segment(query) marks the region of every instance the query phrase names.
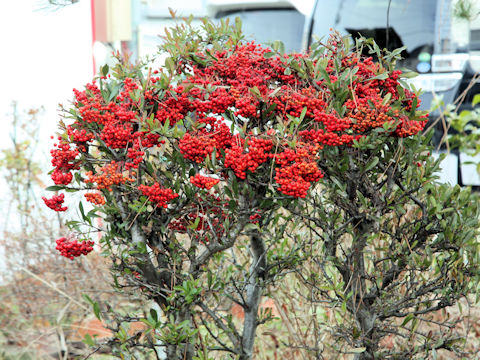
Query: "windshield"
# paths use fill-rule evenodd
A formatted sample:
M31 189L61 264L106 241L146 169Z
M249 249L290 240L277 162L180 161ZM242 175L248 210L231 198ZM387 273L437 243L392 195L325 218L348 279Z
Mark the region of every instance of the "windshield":
M247 38L253 39L258 43L266 45L276 40L280 40L284 43L286 52L300 51L304 26L305 18L301 13L294 9L249 9L245 10L231 11L217 14L216 18L221 18L228 17L232 23L237 16L242 20L242 29Z
M389 7L389 0L328 0L328 11L326 11L326 1L319 0L314 18L313 35L324 36L330 32L331 27L343 33L349 33L354 37L361 35L374 38L378 45L382 48L394 49L405 45L408 49L401 55L406 58L403 66L414 67L420 54L432 54L435 46L435 28L437 8L437 0L391 0ZM388 45L387 42L387 13L389 8L388 25Z
M342 31L346 30L351 33L360 30L367 30L383 29L384 33L387 26L387 13L389 0L334 0L329 2L328 7L330 11L326 11L322 1L319 2L315 16L314 34L323 35L328 34L330 27ZM389 15L389 26L395 30L404 45L411 51L427 44L433 45L435 34L435 21L437 0L391 0ZM385 39L378 38L378 42L385 43Z

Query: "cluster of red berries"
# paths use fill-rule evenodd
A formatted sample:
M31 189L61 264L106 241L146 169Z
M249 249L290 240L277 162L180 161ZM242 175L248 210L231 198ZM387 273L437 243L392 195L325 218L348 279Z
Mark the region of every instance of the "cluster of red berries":
M190 182L194 185L200 188L209 190L210 189L214 186L220 182L220 180L215 178L204 176L200 174L196 174L195 176L190 177Z
M101 193L96 192L94 193L85 193L84 195L87 201L92 203L96 205L104 205L106 202L105 198L103 197Z
M302 144L300 143L296 149L287 148L282 152L275 155L275 162L279 165L276 170L275 181L280 185L278 190L287 195L294 197L302 198L306 197L308 191L312 183L316 183L324 176L322 172L319 168L315 160L315 155L319 149L319 145Z
M177 122L183 119L188 112L192 109L190 100L188 99L189 93L184 92L184 88L181 84L176 88L171 88L170 92L166 94L162 101L158 105L158 109L154 117L161 123L165 123L168 118L170 125L173 125Z
M246 140L236 136L230 149L225 150L225 155L224 166L229 167L233 169L237 177L244 179L246 178L246 169L253 173L259 166L267 161L273 155L269 152L273 149L273 143L272 139L265 139L253 136L249 136ZM248 146L244 146L246 142Z
M73 176L71 172L62 172L64 171L58 169L54 169L52 173L51 177L53 181L56 185L66 185L70 184L73 178Z
M115 161L111 161L110 163L102 167L94 175L92 171L88 171L84 174L88 177L83 181L86 183L96 183L96 188L100 190L105 189L112 191L112 186L115 185L123 184L127 181L133 182L135 179L128 176L123 175L119 170L119 165Z
M357 135L355 136L347 134L342 134L340 135L334 132L326 132L322 129L316 130L313 129L309 130L304 130L299 132L300 137L305 141L310 141L320 146L320 148L324 146L335 146L350 145L353 141L353 140L363 136L364 135Z
M198 123L204 125L202 128L186 133L180 140L178 144L181 153L185 158L197 163L201 163L216 149L218 150L230 147L232 140L232 135L229 128L225 123L223 118L218 119L213 117L202 117L198 119Z
M191 133L186 133L183 138L179 142L179 147L180 151L185 158L198 163L202 163L208 155L212 153L214 149L214 140L209 136L199 132L196 136Z
M254 224L258 224L261 218L261 215L258 209L257 212L249 217L251 223Z
M137 113L134 109L138 107L137 93L141 90L139 85L132 78L125 78L123 82L123 89L114 100L106 102L99 87L93 82L87 85L85 91L74 90L76 100L75 104L80 118L72 126L76 131L69 130L76 139L72 140L77 146L80 151L86 150L87 146L97 137L102 140L107 148L122 150L131 161L125 164L125 169L136 168L143 161L144 149L159 145L159 135L146 131L138 131ZM152 97L151 104L158 104L158 96ZM166 102L168 98L175 102L176 96L165 97ZM162 118L162 122L170 115L166 114L166 118ZM185 113L190 109L183 109ZM174 123L171 117L170 123Z
M189 91L193 99L190 106L182 105L184 109L188 108L198 114L198 123L206 123L207 127L186 132L178 145L185 158L201 164L214 148L224 151L223 166L232 169L237 177L245 180L249 171L252 175L260 165L274 158L277 163L275 176L279 191L291 196L304 197L311 184L319 180L324 175L315 162L316 154L323 146L349 146L371 130L382 126L386 123L399 123L392 136L409 136L421 130L426 122L410 120L390 105L400 97L397 90L400 71L392 71L386 79L377 76L384 70L370 58L361 58L352 53L341 60L341 69L331 58L326 68L331 83L339 80L338 73L344 70L357 69L349 87L351 98L345 99L346 114L339 116L329 104L328 95L331 91L326 80L318 80L315 87L304 81L293 72L286 76L285 71L288 56L264 56L268 50L249 42L230 53L223 51L214 53L212 59L207 66L199 67L195 64L190 64L193 74L185 83L197 85ZM241 136L232 136L222 119L208 120L202 119L202 113L221 115L232 106L241 123L245 117L250 122L258 121L259 117L282 118L287 125L291 118L303 116L310 125L298 132L300 140L310 145L302 150L314 149L307 157L301 156L283 163L279 162L282 155L274 154L273 141L262 134ZM228 130L224 132L224 141L220 144L214 137L222 124ZM404 105L408 107L414 101L412 92L405 91L407 99ZM287 139L277 139L281 148L287 147ZM303 55L295 54L289 61L298 61ZM336 45L332 42L333 53ZM179 89L186 88L184 83ZM391 99L386 101L387 94Z
M104 126L103 130L100 135L100 138L104 141L106 146L113 149L121 149L126 148L128 144L132 141L133 125L130 123L109 123Z
M85 129L78 129L74 128L70 125L68 125L67 128L67 133L73 142L77 144L77 146L92 141L95 137L93 133L88 131Z
M93 249L94 241L85 241L79 242L76 240L67 239L66 237L62 237L56 240L56 250L58 250L62 256L66 257L72 260L76 257L89 254Z
M318 182L319 179L323 177L323 174L315 162L296 162L288 166L277 168L275 179L279 186L278 190L286 195L299 198L305 198L312 183Z
M142 192L142 194L147 196L148 200L156 204L160 207L167 208L168 204L167 203L179 196L176 192L175 194L172 189L166 188L162 188L159 183L155 183L150 186L145 185L141 185L137 188Z
M327 133L332 133L345 131L351 127L352 123L351 119L349 117L339 118L335 112L330 113L326 113L323 111L314 110L314 120L317 122L322 123L324 127L324 131Z
M205 124L205 126L199 129L199 132L210 138L214 141L213 145L218 149L224 149L230 146L233 137L229 128L226 124L223 117L216 118L212 117L206 117L198 119L198 124Z
M311 86L299 89L295 89L286 85L282 85L277 93L277 96L272 96L273 92L268 95L272 98L272 104L275 104L275 112L284 116L289 115L295 117L300 117L304 108L307 109L304 117L313 118L316 112L325 110L327 104L319 95L317 90Z
M43 200L47 206L51 209L55 211L60 212L66 211L69 207L63 207L62 205L64 201L64 195L63 193L59 195L55 195L50 199L45 198L47 197L42 197Z
M55 184L60 185L60 184L67 185L72 181L73 177L70 170L78 170L80 167L80 162L76 159L79 154L78 149L71 149L70 144L66 142L60 137L58 137L59 143L53 145L58 148L50 151L52 158L52 164L54 167L51 177Z
M395 134L400 137L407 137L416 134L421 131L424 127L427 121L427 120L421 122L419 121L411 120L405 115L401 115L398 119L400 122L395 131Z

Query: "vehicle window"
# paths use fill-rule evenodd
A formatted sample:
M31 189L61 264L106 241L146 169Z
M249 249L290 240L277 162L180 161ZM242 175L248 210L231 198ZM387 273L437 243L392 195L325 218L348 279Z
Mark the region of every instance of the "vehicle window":
M300 51L305 19L304 15L294 9L247 9L249 10L232 11L224 13L220 13L215 17L220 18L227 17L233 21L238 16L242 21L242 25L243 31L247 38L253 39L257 42L263 44L267 44L277 40L283 41L286 52Z
M470 50L474 50L476 51L480 50L480 29L473 29L470 34L471 38L470 43Z
M319 36L327 35L331 27L343 33L350 33L354 37L360 34L367 37L373 37L382 49L386 46L387 16L388 0L334 0L326 2L320 0L316 10L313 34ZM403 46L407 46L407 53L403 56L417 58L419 53L427 51L432 54L435 41L435 29L437 5L437 0L392 0L390 5L389 18L389 42L388 46L390 50ZM327 6L329 10L325 11Z
M322 6L324 2L320 1L315 16L315 25L314 32L319 35L323 35L328 34L330 26L339 30L349 29L353 31L356 29L377 29L386 28L387 18L388 0L335 0L328 3L329 11L325 11L325 4ZM433 43L434 39L437 2L436 0L392 0L390 5L389 24L400 36L404 44L412 50L429 42Z

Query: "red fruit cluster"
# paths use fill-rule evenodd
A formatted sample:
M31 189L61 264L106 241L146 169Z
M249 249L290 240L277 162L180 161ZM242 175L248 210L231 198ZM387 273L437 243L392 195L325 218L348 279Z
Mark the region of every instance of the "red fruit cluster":
M112 186L115 185L123 184L128 181L132 182L136 179L123 175L120 171L120 167L115 161L111 161L110 163L105 166L101 167L94 175L92 171L87 171L85 174L88 178L83 181L86 183L95 183L98 190L105 189L112 191Z
M323 173L318 168L315 162L296 162L289 166L278 168L276 172L275 179L279 186L278 190L286 195L299 198L305 198L312 183L316 182L323 177Z
M291 196L304 197L311 184L318 181L323 175L316 163L316 153L325 146L348 146L371 131L388 123L398 124L392 136L408 136L416 133L424 127L426 120L415 121L400 113L399 108L413 106L414 94L405 89L402 100L398 91L400 71L393 71L384 78L385 69L374 63L372 58L360 58L354 54L346 55L340 59L340 68L332 58L328 59L326 70L330 79L318 80L314 86L293 71L286 75L285 70L288 61L300 61L304 55L266 56L269 50L249 42L229 52L223 51L215 52L210 56L197 54L200 58L209 59L208 64L203 67L191 62L192 75L177 88L177 92L189 88L190 106L182 99L182 108L197 113L197 124L207 124L202 128L188 131L179 142L180 150L186 159L201 163L217 148L217 159L223 160L224 168L231 168L239 179L246 179L248 173L254 174L259 166L273 158L277 163L275 177L279 191ZM282 163L280 154L275 155L276 149L286 148L292 134L280 139L276 138L277 148L273 147L272 135L263 133L241 137L233 137L223 119L223 113L232 109L236 124L242 123L253 128L265 119L281 119L287 127L293 118L303 117L302 128L298 131L297 140L307 145L300 151L313 150L306 156L301 156ZM343 71L349 71L356 74L347 85L349 92L343 104L347 111L341 116L330 105L332 94L330 86L342 78L338 75ZM334 38L330 44L331 52L338 55ZM217 136L221 131L223 141L218 141Z
M95 192L96 193L88 193L84 194L85 197L87 201L92 203L96 205L104 205L106 202L104 197L99 193Z
M139 105L140 100L135 100L141 91L140 85L130 78L124 78L123 83L123 88L115 99L109 101L105 100L100 89L95 82L87 85L85 91L74 90L76 100L75 104L80 119L76 120L71 126L74 130L69 130L73 137L72 141L77 145L80 150L86 149L88 145L98 138L110 149L121 150L131 161L124 166L128 169L132 167L136 168L143 160L143 149L159 145L159 135L143 131L138 131L138 123L136 110ZM157 103L158 97L152 96L150 103Z
M216 118L212 117L206 117L198 119L198 124L205 124L205 126L199 129L198 132L207 136L213 140L213 144L217 150L224 149L230 146L232 139L232 135L228 126L227 126L223 117Z
M232 142L232 146L225 151L224 167L229 167L233 169L238 178L245 179L247 174L246 169L253 173L259 166L267 161L272 155L270 152L273 147L273 141L270 139L263 139L258 137L250 136L246 140L236 137Z
M413 120L408 119L408 117L404 115L403 115L398 118L399 122L400 122L395 131L395 135L399 136L400 137L407 137L416 134L421 131L424 127L426 122L421 122Z
M121 149L126 148L128 144L132 142L133 125L127 122L127 123L118 122L116 123L106 123L99 137L105 142L105 145L113 149Z
M62 256L66 257L72 260L76 257L90 253L93 249L94 241L85 241L79 242L76 240L70 240L65 237L62 237L56 240L56 245L57 243L56 249L60 252Z
M62 172L64 171L58 169L54 169L51 176L52 179L56 185L66 185L70 184L73 178L73 176L71 172Z
M320 147L327 146L335 146L350 145L354 140L364 135L356 135L342 134L340 135L334 132L327 132L322 129L316 130L313 129L309 130L305 130L298 132L303 141L310 141L320 146Z
M69 207L63 207L62 205L64 201L64 194L59 194L61 195L55 195L50 199L45 198L47 197L42 197L43 200L47 206L51 209L55 211L60 212L66 211Z
M274 90L268 95L272 98L272 102L275 106L274 113L282 114L285 118L287 114L294 117L300 117L303 110L305 107L307 110L304 117L313 118L315 113L324 110L327 106L326 102L322 98L314 87L308 85L304 88L296 89L286 85L283 85L278 92L278 96L272 96Z
M279 166L276 170L275 180L280 185L278 190L286 195L301 198L305 198L312 183L316 183L324 176L322 172L318 167L314 157L319 148L318 146L312 146L305 143L302 148L300 143L298 149L286 149L274 157Z
M326 113L323 111L314 110L314 121L318 122L323 124L325 133L332 133L344 131L350 128L352 124L351 118L347 117L343 118L339 118L335 112L330 113Z
M258 224L261 218L261 216L258 210L257 211L257 212L249 217L251 223L254 224Z
M52 158L52 164L54 167L51 177L55 184L60 185L67 185L71 182L73 177L70 170L78 170L80 167L80 162L76 159L80 152L76 149L71 149L70 144L66 142L60 137L58 137L59 143L53 145L57 148L50 151Z
M208 155L210 155L213 151L215 142L212 138L207 135L200 133L193 137L191 133L186 133L183 138L179 142L179 148L181 152L185 158L198 163L202 163Z
M210 189L214 186L220 182L220 181L221 180L210 177L204 176L200 174L196 174L195 176L190 177L190 182L194 185L200 188L209 190Z
M89 142L93 140L95 136L94 135L93 133L89 132L85 129L77 129L70 125L68 126L67 127L67 133L70 138L72 142L76 143L77 145L81 145Z
M188 98L188 94L184 92L184 87L181 85L176 88L171 88L170 93L167 93L163 100L159 103L157 113L156 111L155 117L159 122L163 124L168 119L170 124L173 125L177 122L183 119L187 113L191 110L191 104Z
M142 192L142 194L147 196L148 200L156 204L160 207L167 208L168 204L167 203L174 199L178 197L179 195L173 192L172 189L162 188L159 183L155 183L150 186L145 185L141 185L137 188Z

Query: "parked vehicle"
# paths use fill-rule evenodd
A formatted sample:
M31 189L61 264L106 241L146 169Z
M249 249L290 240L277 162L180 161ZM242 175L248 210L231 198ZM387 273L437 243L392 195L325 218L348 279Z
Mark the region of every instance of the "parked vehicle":
M216 18L241 18L245 34L250 35L261 43L267 43L278 39L283 41L287 51L298 51L306 49L316 37L326 36L332 28L344 34L349 34L354 38L359 36L372 37L380 47L391 50L405 46L406 50L402 52L403 59L398 66L415 71L420 75L410 80L414 87L423 91L421 109L431 109L434 97L441 97L446 104L452 103L468 86L476 72L480 69L480 49L480 22L472 22L463 14L454 15L456 0L324 0L304 1L300 0L282 1L242 1L210 0L207 5L210 15ZM458 153L448 155L441 177L445 181L467 185L480 185L480 179L474 167L461 166ZM460 109L469 108L474 94L480 91L480 83L475 85L468 93ZM434 141L439 142L444 130L439 127ZM440 114L435 110L431 115L431 120Z

